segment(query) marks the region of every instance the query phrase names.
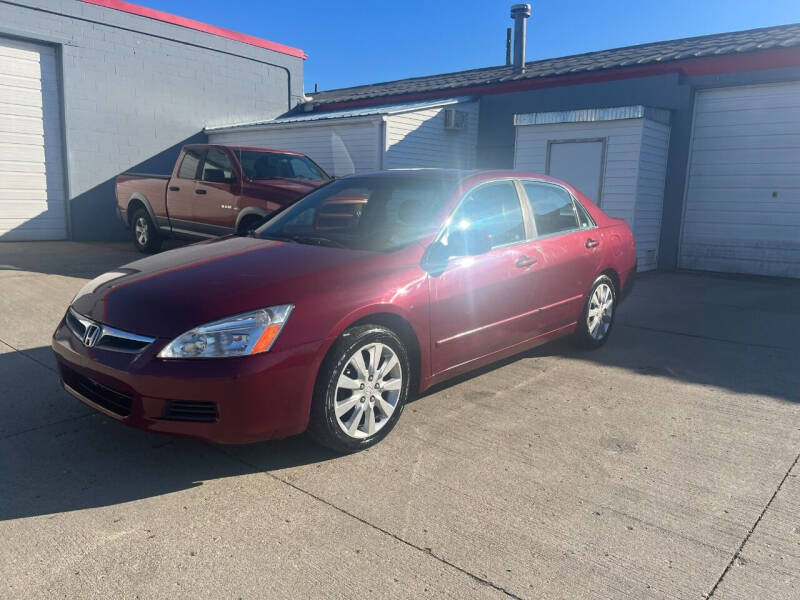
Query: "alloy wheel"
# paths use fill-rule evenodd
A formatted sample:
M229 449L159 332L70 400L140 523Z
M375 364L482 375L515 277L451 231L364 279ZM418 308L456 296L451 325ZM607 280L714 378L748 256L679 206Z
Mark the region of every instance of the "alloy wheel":
M149 236L149 227L144 215L137 218L135 225L135 233L136 239L140 246L146 247L148 242Z
M589 307L587 313L587 329L592 338L599 341L603 339L608 333L612 320L614 308L614 300L613 293L609 285L605 283L601 283L595 289L590 300Z
M334 412L339 427L350 437L360 439L372 436L386 425L395 410L403 384L403 374L400 362L395 352L388 345L376 342L367 344L358 349L349 359L339 377L334 398Z

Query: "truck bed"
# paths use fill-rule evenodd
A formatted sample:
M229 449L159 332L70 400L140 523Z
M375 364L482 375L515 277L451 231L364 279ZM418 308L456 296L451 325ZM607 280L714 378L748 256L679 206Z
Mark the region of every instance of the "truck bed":
M145 198L151 207L155 217L167 217L166 200L167 187L170 175L129 173L125 173L118 176L116 180L116 193L117 205L122 215L129 217L126 213L129 199L133 196L139 196Z

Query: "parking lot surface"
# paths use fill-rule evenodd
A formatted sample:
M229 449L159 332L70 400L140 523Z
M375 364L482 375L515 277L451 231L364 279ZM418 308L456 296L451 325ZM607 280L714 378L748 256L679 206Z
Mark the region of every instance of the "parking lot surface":
M630 300L621 306L610 343L596 352L577 351L560 341L435 389L410 404L390 437L366 452L340 458L301 438L244 446L218 446L132 430L82 405L60 389L49 339L71 298L87 279L138 257L129 244L0 243L0 597L111 597L504 598L799 598L800 582L800 282L678 273L648 274L640 279Z

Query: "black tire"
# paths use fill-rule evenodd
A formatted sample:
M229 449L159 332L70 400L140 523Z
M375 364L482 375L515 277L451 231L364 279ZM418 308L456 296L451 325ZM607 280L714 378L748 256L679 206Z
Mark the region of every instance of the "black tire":
M160 250L162 243L162 237L153 223L146 209L142 207L138 207L133 212L131 218L131 230L134 244L139 251L146 254L156 253ZM144 226L144 234L139 228Z
M573 336L573 340L579 347L587 349L595 349L600 347L606 343L612 331L618 306L618 294L615 286L611 278L606 275L601 275L594 281L586 298L584 309L578 322L576 330ZM612 304L611 305L612 309L608 323L608 327L602 335L591 335L589 324L589 315L596 290L602 286L606 286L610 291Z
M369 447L381 441L393 428L400 417L408 397L410 382L415 380L405 344L396 333L382 326L376 325L361 325L346 330L329 351L321 367L317 378L307 433L318 443L339 453L352 453ZM392 413L374 434L358 439L349 435L341 427L334 411L337 394L337 384L342 373L355 353L367 344L380 343L390 348L396 356L401 370L401 386Z

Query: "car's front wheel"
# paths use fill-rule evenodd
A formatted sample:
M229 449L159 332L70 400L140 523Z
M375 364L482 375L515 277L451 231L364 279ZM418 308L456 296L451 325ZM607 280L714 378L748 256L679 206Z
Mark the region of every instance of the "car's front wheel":
M411 371L407 350L399 336L387 328L376 325L364 325L348 329L333 346L322 365L317 381L311 411L309 434L319 443L341 453L357 451L376 444L390 432L399 418L408 396Z
M581 346L587 348L598 348L606 342L612 330L616 309L616 291L613 281L606 275L601 275L594 282L588 295L583 312L575 332L574 339Z

